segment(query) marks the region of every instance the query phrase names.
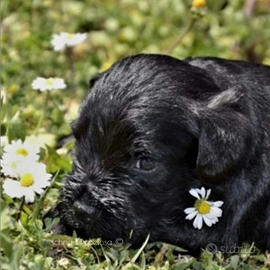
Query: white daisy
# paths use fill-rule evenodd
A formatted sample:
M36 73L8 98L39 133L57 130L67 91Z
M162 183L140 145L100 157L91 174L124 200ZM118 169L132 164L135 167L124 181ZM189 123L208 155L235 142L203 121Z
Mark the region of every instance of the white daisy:
M190 220L194 219L194 220L193 224L194 228L201 229L203 225L203 222L205 222L207 226L211 227L211 226L219 221L219 219L222 215L222 211L220 208L223 204L225 202L219 201L214 202L208 201L208 197L209 197L211 193L211 189L208 189L207 192L203 186L201 189L192 189L188 192L197 199L195 202L194 207L184 209L185 214L187 214L186 219Z
M5 145L5 146L3 150L5 154L5 155L9 155L13 156L15 160L27 158L31 160L36 161L39 159L39 155L38 155L40 150L39 147L32 144L31 144L27 141L22 142L22 140L20 139L16 141L14 140L10 142L12 143Z
M21 198L25 195L25 203L33 202L35 198L35 193L41 194L45 191L43 189L50 185L51 174L46 173L46 167L44 164L31 161L23 161L25 162L18 163L16 168L17 178L16 180L10 179L9 178L4 180L3 188L3 192L13 198Z
M23 160L19 159L14 159L14 156L10 155L8 155L4 153L2 158L1 161L1 171L5 176L16 177L17 175L16 170L17 164L21 162Z
M26 141L22 142L21 140L16 140L18 141L13 141L9 144L5 145L4 150L3 148L4 153L2 157L1 162L2 172L7 176L15 177L16 175L15 169L16 169L17 164L25 160L37 161L39 158L39 154L38 156L40 149L36 146L31 144Z
M66 47L72 47L77 45L83 42L87 37L87 35L85 34L78 33L74 34L63 32L59 33L61 34L54 34L51 43L55 51L62 51L66 49Z
M34 90L38 90L43 91L57 89L65 89L66 87L66 83L65 85L64 79L60 78L46 78L48 79L41 77L37 77L32 83L32 87Z

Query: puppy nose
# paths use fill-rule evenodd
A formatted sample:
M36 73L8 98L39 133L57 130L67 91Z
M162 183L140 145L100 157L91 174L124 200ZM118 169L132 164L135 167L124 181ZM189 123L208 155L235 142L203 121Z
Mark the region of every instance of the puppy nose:
M75 216L79 219L83 221L90 220L88 219L94 218L94 217L96 213L96 207L82 204L81 202L75 201L73 205L73 210L75 214Z

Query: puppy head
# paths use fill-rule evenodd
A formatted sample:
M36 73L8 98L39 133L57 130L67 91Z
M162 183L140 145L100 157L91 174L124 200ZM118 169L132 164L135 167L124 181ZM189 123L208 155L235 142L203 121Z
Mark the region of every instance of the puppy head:
M212 108L214 101L210 98L222 93L207 73L184 62L165 56L147 55L139 55L127 58L117 63L105 73L101 74L82 104L79 118L73 123L73 133L76 139L73 171L67 178L61 197L61 201L55 211L61 212L61 222L71 229L75 229L80 236L87 238L115 239L119 237L127 240L132 232L132 242L142 242L149 232L152 240L166 241L170 242L168 228L171 224L182 222L182 230L185 229L183 210L194 202L188 192L190 188L200 186L202 181L222 176L233 169L231 165L239 162L245 154L242 149L246 141L246 133L248 129L244 120L239 120L241 113L237 112L234 118L228 112L229 108ZM222 121L227 117L233 118L235 125L242 123L237 130ZM233 146L237 144L240 150L234 154L218 151Z

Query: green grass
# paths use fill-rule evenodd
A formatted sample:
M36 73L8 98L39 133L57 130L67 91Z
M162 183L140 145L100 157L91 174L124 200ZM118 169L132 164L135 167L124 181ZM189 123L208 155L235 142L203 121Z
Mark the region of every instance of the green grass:
M109 242L102 245L100 240L94 240L88 241L68 236L53 235L49 233L54 223L48 222L46 231L40 219L33 220L33 215L34 207L30 206L24 206L20 219L17 222L14 217L16 213L15 209L19 207L19 203L11 200L4 195L1 204L1 247L5 255L1 257L2 269L31 269L35 270L52 269L144 269L152 270L157 269L163 270L170 269L176 269L180 270L189 269L234 269L241 270L256 269L267 270L270 264L270 254L260 254L259 251L249 253L245 252L231 255L225 255L220 253L213 255L203 250L199 258L195 258L189 255L188 252L178 247L166 244L158 243L147 244L147 239L140 249L136 250L132 249L127 245L113 245ZM51 188L48 197L54 196L57 189ZM7 204L12 205L12 208L7 206Z
M52 235L49 230L58 221L48 221L48 227L44 231L41 219L43 214L56 203L66 172L70 172L72 159L69 151L72 147L72 143L66 145L61 149L56 149L56 143L59 138L70 133L70 122L76 117L79 105L88 88L88 80L101 71L107 68L115 61L131 54L140 53L167 53L177 39L185 32L191 20L195 18L195 23L170 54L179 58L190 56L215 56L233 59L241 59L270 64L270 31L269 0L260 0L250 19L245 18L243 12L245 0L208 0L208 7L191 14L191 1L177 0L103 0L57 0L35 0L31 1L15 0L1 0L2 21L1 51L2 55L1 83L2 81L1 137L2 147L5 142L20 139L26 139L39 142L41 146L40 160L46 164L48 172L55 176L55 180L43 197L38 197L33 204L21 205L20 199L12 199L1 191L1 259L2 269L147 269L210 269L254 269L267 270L270 265L270 254L257 251L253 253L224 255L220 253L213 255L203 251L199 257L195 258L181 248L161 243L152 243L135 250L126 245L102 245L97 241L83 242L74 237ZM52 35L62 31L87 33L88 40L74 48L74 74L72 77L67 54L53 51L50 42ZM31 83L37 76L46 77L63 77L68 85L67 90L58 90L50 92L48 102L44 109L45 94L32 90ZM36 130L37 125L45 108L40 128ZM75 87L75 93L71 91L72 80Z

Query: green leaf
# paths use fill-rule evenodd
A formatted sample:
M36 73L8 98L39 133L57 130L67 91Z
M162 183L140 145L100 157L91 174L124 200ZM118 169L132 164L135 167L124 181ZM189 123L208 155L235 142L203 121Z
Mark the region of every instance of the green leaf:
M233 269L238 269L239 260L240 260L239 256L237 255L235 255L231 257L230 260L231 261L230 264Z
M22 211L21 211L20 215L20 219L21 223L25 229L26 227L27 229L28 223L28 215Z
M6 203L1 199L1 231L4 230L8 229L9 228L10 222L8 215L7 216L8 211Z
M3 248L5 255L10 258L12 257L12 254L13 244L6 232L1 230L1 248Z
M66 172L71 172L72 170L72 166L71 162L64 157L61 157L57 159L56 162L59 167Z

